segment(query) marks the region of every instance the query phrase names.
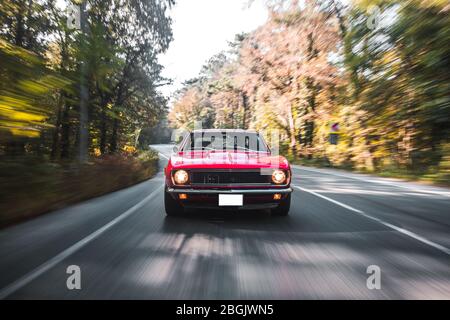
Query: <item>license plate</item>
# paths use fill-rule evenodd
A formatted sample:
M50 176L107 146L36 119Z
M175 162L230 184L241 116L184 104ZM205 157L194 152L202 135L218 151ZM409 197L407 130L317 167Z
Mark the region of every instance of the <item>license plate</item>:
M243 204L243 195L241 194L219 194L219 206L242 206Z

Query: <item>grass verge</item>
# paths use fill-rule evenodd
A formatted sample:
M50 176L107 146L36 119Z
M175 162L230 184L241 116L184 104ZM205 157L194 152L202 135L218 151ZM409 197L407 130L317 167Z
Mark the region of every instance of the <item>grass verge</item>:
M81 166L73 163L60 163L48 162L38 159L4 160L0 162L0 228L75 203L127 187L150 178L158 171L158 153L151 150L137 153L133 155L122 154L112 155L96 158Z
M380 177L393 178L409 181L421 182L427 184L445 187L450 187L450 171L443 168L431 168L426 171L415 172L404 169L394 168L388 168L376 171L368 171L356 169L349 165L336 166L325 160L317 159L298 159L289 161L293 164L321 168L327 168L340 169L340 170L358 173L375 175Z

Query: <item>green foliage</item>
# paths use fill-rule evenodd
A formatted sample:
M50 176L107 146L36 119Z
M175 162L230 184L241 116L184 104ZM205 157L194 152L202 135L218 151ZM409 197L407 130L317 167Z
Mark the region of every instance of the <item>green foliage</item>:
M123 0L89 0L84 10L82 30L69 30L65 11L60 9L73 1L44 0L40 1L18 0L14 1L0 1L0 116L0 224L8 223L127 186L150 177L157 171L157 153L150 151L139 153L138 147L149 149L143 144L138 145L140 133L144 127L152 129L164 120L167 101L156 89L168 81L162 77L157 55L166 51L172 38L171 22L167 10L175 3L171 0L151 0L145 1ZM150 129L149 134L158 134ZM88 153L91 157L81 157Z
M168 80L161 77L162 67L158 64L157 55L165 51L172 39L171 22L167 10L174 4L172 0L133 1L129 0L93 0L86 6L82 30L68 30L65 12L60 10L60 5L68 5L70 0L59 2L52 0L37 1L19 0L12 2L1 2L0 7L0 75L2 79L0 86L0 156L10 157L29 156L34 153L49 155L52 160L72 160L84 148L88 148L91 155L114 153L126 145L135 145L136 135L143 127L152 127L159 123L166 109L166 100L156 89ZM88 131L87 136L79 134L85 126Z
M4 80L0 85L0 132L7 133L18 136L37 137L41 129L50 126L46 121L52 111L52 106L47 97L56 90L61 90L70 84L69 80L54 72L46 68L43 59L29 51L0 39L0 74Z

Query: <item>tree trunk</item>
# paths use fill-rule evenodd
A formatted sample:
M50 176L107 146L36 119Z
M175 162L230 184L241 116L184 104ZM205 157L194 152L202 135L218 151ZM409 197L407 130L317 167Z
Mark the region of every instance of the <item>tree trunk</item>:
M243 112L243 129L248 129L249 125L248 123L249 121L248 113L249 111L248 98L245 92L242 91L241 94L242 98Z
M87 61L81 61L81 70L80 93L80 112L79 135L79 162L82 163L87 161L88 155L89 142L88 103L89 95L87 79L87 73L88 69L87 65ZM85 10L86 8L86 4L87 3L83 2L80 7L81 21L81 29L83 34L86 35L87 33L87 19Z
M292 105L291 105L288 110L288 116L289 130L290 146L290 150L292 154L296 159L297 156L297 147L296 138L295 121L292 110Z
M62 114L61 125L61 142L60 146L61 148L61 152L60 157L63 159L67 159L69 158L70 136L70 126L69 111L69 107L66 102L64 106Z
M370 139L367 135L365 138L365 145L366 149L365 156L366 156L365 163L366 169L370 171L374 171L375 169L374 160L371 143L370 144Z
M17 22L15 40L15 45L22 47L23 45L24 28L23 17L21 13L20 13L16 16ZM22 11L21 9L20 11Z
M314 121L307 121L306 124L306 137L305 141L307 146L310 147L314 146L313 145L314 129Z
M32 34L29 30L30 26L28 25L27 24L27 28L24 32L24 34L26 41L24 42L26 42L24 47L30 50L32 50L33 45L33 41ZM35 0L28 0L27 7L27 20L28 22L31 21L32 17L33 9L33 1Z
M17 157L23 155L25 150L24 151L25 144L22 140L16 137L12 136L10 141L6 142L5 151L6 155L13 157ZM15 38L14 40L16 46L23 47L24 25L24 21L22 13L23 11L23 3L20 3L20 12L16 16L17 21ZM13 73L12 77L13 81L19 82L17 80L21 78L19 74Z
M111 140L110 147L110 152L111 154L116 152L117 150L118 141L117 141L119 125L119 120L116 118L114 118L113 125Z
M107 127L107 125L106 121L107 121L105 109L106 107L106 105L102 105L101 108L101 115L100 134L100 151L102 155L105 154L106 150Z
M50 156L51 160L55 160L58 153L59 141L60 132L61 124L62 111L63 97L61 92L59 99L58 100L57 113L57 117L55 126L52 139L52 143L51 152Z

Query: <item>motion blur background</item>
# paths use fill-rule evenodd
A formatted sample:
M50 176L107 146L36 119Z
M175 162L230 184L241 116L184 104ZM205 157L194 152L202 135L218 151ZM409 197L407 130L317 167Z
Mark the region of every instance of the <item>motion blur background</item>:
M186 80L169 98L160 89L171 84L171 79L164 77L160 58L173 40L171 11L176 3L172 0L107 0L72 1L82 9L80 29L67 24L69 0L0 0L0 226L147 179L157 171L157 153L147 148L150 143L169 142L171 128L193 128L195 121L202 121L205 128L249 128L261 130L269 136L271 129L280 131L280 151L295 163L337 167L450 185L450 4L447 0L369 1L263 1L268 19L253 31L237 34L228 47L210 58L196 77ZM242 1L242 5L254 6L256 1Z

